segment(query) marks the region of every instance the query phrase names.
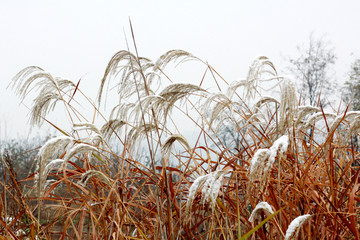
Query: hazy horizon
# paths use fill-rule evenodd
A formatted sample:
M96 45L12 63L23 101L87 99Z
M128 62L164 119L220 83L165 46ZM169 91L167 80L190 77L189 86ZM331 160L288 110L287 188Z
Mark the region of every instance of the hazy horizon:
M98 88L107 63L115 52L127 48L125 34L130 40L129 16L133 24L137 46L140 55L154 60L162 54L171 49L183 49L207 61L229 82L244 78L252 61L259 55L264 55L270 58L280 72L285 71L286 63L284 56L297 56L296 46L307 42L311 31L318 38L322 37L334 47L337 60L335 66L336 78L340 83L344 82L351 63L360 56L360 35L357 31L360 18L357 12L360 7L360 2L356 1L339 2L335 1L228 1L220 5L215 1L183 1L178 3L171 1L109 1L105 2L91 1L65 1L57 2L35 0L37 1L0 1L0 30L2 38L0 48L0 61L2 68L0 75L2 100L0 104L0 138L11 138L15 136L27 136L28 129L27 118L28 110L15 95L15 91L6 88L17 73L27 66L39 66L55 76L60 76L76 82L81 78L80 88L95 101ZM197 81L205 68L201 67L194 73L179 73L179 80L190 81L193 77ZM31 106L31 98L26 98L24 104ZM44 129L50 128L44 124Z

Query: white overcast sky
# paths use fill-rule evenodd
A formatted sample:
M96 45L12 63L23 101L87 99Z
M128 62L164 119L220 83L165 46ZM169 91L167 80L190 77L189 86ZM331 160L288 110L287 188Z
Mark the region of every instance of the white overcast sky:
M296 56L296 46L307 41L311 32L331 43L338 58L335 68L337 80L344 81L351 62L360 56L360 1L309 0L295 1L284 0L220 1L207 0L203 1L189 0L176 1L168 0L156 1L146 0L88 1L68 0L55 1L23 0L0 0L0 122L0 138L9 138L19 134L25 136L28 128L26 119L28 110L22 105L12 89L5 89L15 74L23 68L33 65L40 66L55 76L61 76L76 81L82 77L80 88L86 91L91 98L95 99L99 83L107 63L115 52L126 48L124 32L130 37L129 22L127 18L131 18L135 32L139 54L154 59L170 49L181 49L186 50L207 61L230 82L245 77L252 60L259 55L264 55L272 59L280 72L286 66L282 56ZM25 104L30 105L30 99L26 99Z

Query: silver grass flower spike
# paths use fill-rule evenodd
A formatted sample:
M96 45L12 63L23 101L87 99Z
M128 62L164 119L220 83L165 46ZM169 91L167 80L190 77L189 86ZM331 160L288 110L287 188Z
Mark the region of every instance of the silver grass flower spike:
M123 126L127 124L125 121L116 119L114 119L109 121L105 124L104 124L100 131L105 138L110 138L114 132L118 132Z
M304 130L308 129L310 126L320 120L324 119L324 116L328 121L328 118L336 118L336 114L325 112L326 113L319 112L314 114L308 119L306 124L303 129Z
M220 125L223 120L224 114L221 114L227 109L229 109L230 113L231 114L233 110L233 105L235 105L235 102L234 102L224 94L222 93L214 93L209 95L204 103L202 108L204 113L206 114L209 110L210 109L211 109L211 113L210 111L209 127L211 127L215 120L218 120ZM215 101L215 105L212 110L210 106Z
M116 53L112 58L108 64L101 82L99 91L98 98L99 103L101 103L103 91L105 86L105 83L107 80L109 85L111 79L119 76L120 80L117 84L118 93L120 101L129 97L138 92L141 97L148 95L152 92L151 90L151 86L154 80L159 80L159 75L155 71L157 68L153 62L149 59L142 57L138 57L126 50L123 50Z
M222 181L225 174L226 175L231 170L226 170L222 169L224 170L219 170L197 178L190 187L189 192L188 201L187 199L185 214L188 218L189 221L190 219L190 214L192 206L192 204L195 198L196 193L202 188L202 198L201 203L204 204L207 202L210 202L210 208L214 209L217 197L219 193L219 191L222 185Z
M170 153L171 149L172 146L175 141L177 141L181 143L185 146L188 151L190 151L190 146L188 142L184 136L180 134L174 134L169 137L168 137L162 147L161 151L164 156L165 156Z
M44 71L41 67L32 66L26 68L21 71L15 76L13 80L12 87L16 89L16 93L22 101L26 97L31 90L35 89L39 89L39 94L33 101L31 109L30 123L33 125L41 125L43 119L50 111L54 109L58 101L62 101L67 104L64 100L64 96L73 96L70 92L76 90L76 85L72 81L60 78L55 78L50 74Z
M280 134L284 134L287 128L292 126L295 116L296 111L295 111L297 104L296 93L296 89L294 81L292 77L286 77L283 79L283 83L282 87L283 87L281 94L281 100L279 109L280 111L279 122L279 126Z
M152 124L146 123L147 124L143 124L136 127L134 127L129 131L128 136L130 141L132 142L141 141L142 137L147 136L145 135L153 131L157 130L157 128L156 126Z
M38 153L37 158L38 162L37 171L38 172L35 176L35 185L38 185L39 195L43 188L46 180L47 174L45 169L48 162L49 161L62 152L64 152L66 147L75 141L72 137L65 136L61 136L59 137L53 138L47 141L41 148Z
M350 111L345 114L345 116L342 114L337 116L333 122L332 122L330 127L329 134L330 135L334 132L339 125L342 120L346 120L350 122L355 118L360 116L360 111Z
M73 131L90 130L94 132L95 132L85 139L84 141L90 144L98 145L99 143L103 141L103 136L101 132L93 123L86 122L82 122L80 123L74 123L73 126Z
M252 185L256 178L259 178L260 185L258 190L262 191L265 186L267 179L274 162L277 155L280 157L286 152L289 144L289 140L288 136L284 135L275 141L272 146L268 149L258 149L251 160L249 170L249 184L248 193L252 189Z
M299 231L301 227L311 216L310 214L306 214L298 217L293 220L288 227L284 240L294 240L298 239L298 237Z
M133 110L136 105L135 103L123 103L116 105L112 110L109 118L110 120L114 120L116 119L120 120L127 121L127 116L128 116L130 111Z
M87 171L81 175L81 180L77 183L82 186L85 187L90 178L95 177L101 180L110 187L111 187L111 182L109 178L103 173L101 171L93 170L89 170Z
M101 133L99 129L92 123L86 122L81 122L79 123L74 123L73 126L73 130L79 131L82 130L91 130L100 135L101 135Z
M229 85L227 90L226 95L229 99L233 99L232 98L237 89L241 87L245 87L247 83L245 80L240 80L238 81L234 81L229 84L231 85Z
M245 99L250 99L255 97L255 92L259 91L256 89L260 89L262 88L258 85L262 78L262 75L266 74L272 76L277 76L277 72L276 69L270 59L264 56L261 56L256 59L253 62L250 68L246 79L245 90Z
M322 111L319 108L311 106L301 106L297 108L299 109L298 110L296 116L296 120L294 126L297 127L300 123L304 124L304 123L303 119L307 116L317 112Z
M51 161L46 165L43 176L46 177L47 177L50 172L57 167L60 167L61 165L64 161L63 159L56 159Z
M35 185L38 185L38 189L39 193L43 193L43 192L46 187L46 181L49 173L59 164L64 162L65 161L61 159L57 159L49 162L41 172L41 175L40 172L35 175Z
M264 96L259 99L261 100L259 100L254 104L253 111L254 114L258 112L262 105L273 102L274 103L279 104L280 106L280 102L276 99L272 97L268 96Z
M82 153L90 153L94 151L98 151L99 150L95 147L88 144L82 143L80 143L70 149L64 157L65 163L69 160L74 156L77 154Z
M353 119L350 123L349 129L345 139L346 139L347 142L353 134L355 134L360 131L360 117L357 117Z
M199 86L193 84L181 83L176 83L168 86L163 89L159 94L160 97L166 101L166 104L163 109L164 113L164 118L166 119L167 114L171 111L171 109L177 101L182 99L192 94L197 93L203 93L203 95L206 91Z
M266 202L261 202L259 203L258 203L252 212L249 218L249 222L254 223L255 219L256 220L260 221L261 214L259 214L263 211L265 211L269 213L269 214L273 214L274 212L271 206Z
M134 107L132 113L131 111L130 119L134 119L136 121L140 121L145 112L146 113L149 114L150 117L152 113L152 109L155 115L156 113L156 119L160 119L161 118L163 113L164 113L163 108L165 108L168 103L165 99L158 95L150 95L142 98L138 100L137 104Z
M205 90L198 86L193 84L178 83L172 84L166 87L157 95L149 95L144 97L139 100L135 107L133 113L132 111L132 116L134 116L135 121L139 121L145 111L151 116L150 110L153 110L156 115L155 117L158 119L163 119L165 122L167 116L171 111L173 107L177 101L182 100L186 97L197 92L205 93Z
M164 54L156 61L155 66L156 69L164 69L170 62L174 62L178 60L179 59L181 59L179 63L177 64L179 64L192 60L194 60L203 61L201 60L190 53L186 51L177 49L176 49L168 51Z

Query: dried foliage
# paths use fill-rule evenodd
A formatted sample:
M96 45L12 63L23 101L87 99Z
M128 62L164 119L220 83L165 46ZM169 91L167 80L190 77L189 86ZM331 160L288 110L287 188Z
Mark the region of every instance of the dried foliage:
M235 239L250 233L257 239L359 239L360 219L359 179L360 174L358 145L353 140L360 128L359 112L326 112L321 108L298 105L292 78L278 76L275 67L267 57L260 57L254 61L245 80L230 83L225 93L202 89L201 84L175 83L168 84L169 77L163 68L176 60L181 63L194 59L204 64L213 77L222 78L209 64L182 50L171 50L154 62L124 50L115 54L108 65L100 85L98 98L99 102L112 92L106 89L106 84L115 79L119 101L115 102L109 118L105 120L99 107L93 107L98 113L88 122L72 104L78 100L75 92L82 91L70 81L54 78L39 67L30 67L23 70L15 77L13 84L22 101L32 88L37 95L34 99L30 119L38 124L60 100L64 104L70 119L79 119L69 134L60 126L53 125L62 135L47 142L38 153L38 170L24 179L16 179L16 173L11 166L11 158L2 155L1 159L7 176L1 184L3 191L0 203L0 234L9 238L50 239ZM229 126L240 136L234 148L226 146L222 133L223 126ZM195 138L186 137L189 129L194 129ZM193 125L182 125L182 118L187 118ZM255 227L261 221L267 227ZM175 111L183 117L173 117ZM96 127L101 120L102 129ZM281 93L268 95L270 91ZM37 195L30 194L35 188Z

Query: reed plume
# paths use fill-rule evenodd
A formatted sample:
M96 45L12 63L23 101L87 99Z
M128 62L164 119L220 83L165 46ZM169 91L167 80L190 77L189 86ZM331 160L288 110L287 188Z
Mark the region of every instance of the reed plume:
M283 87L281 94L281 100L279 110L279 128L280 134L285 134L286 129L292 126L295 118L297 101L296 96L296 90L294 81L291 77L287 77L283 79L283 83L282 87Z
M179 134L173 134L165 140L165 142L162 147L161 151L164 157L170 153L171 149L172 146L175 141L177 141L183 144L188 151L192 150L187 140L183 135Z
M95 177L99 179L104 183L110 187L112 186L110 178L107 177L103 172L96 170L89 170L87 171L81 175L81 180L77 183L80 185L84 187L86 186L89 180L93 177Z
M185 215L189 218L187 219L190 220L190 214L193 202L195 198L196 193L201 189L202 194L202 198L201 203L204 204L207 202L210 202L210 208L214 209L217 197L219 193L219 191L222 185L222 181L225 174L226 175L231 170L225 169L221 170L218 170L214 172L212 172L206 175L198 177L193 183L190 188L188 197L186 205Z
M61 101L67 104L64 100L64 96L68 96L69 98L72 96L71 92L76 90L76 85L72 81L65 79L54 77L49 73L39 67L33 66L24 69L17 74L14 78L12 82L12 88L16 88L16 93L20 98L22 102L32 89L39 89L39 94L33 101L31 109L30 122L33 125L41 125L43 119L48 113L54 109L58 101Z
M260 213L264 211L269 212L267 213L272 214L275 212L271 209L273 208L266 202L259 202L251 213L250 218L249 216L249 221L253 223L256 220L260 221L261 219L261 215Z
M298 239L298 237L299 231L302 226L311 216L310 214L306 214L306 215L299 216L292 221L288 227L287 232L286 230L285 240L294 240Z
M253 187L252 185L257 178L259 178L259 191L262 192L265 186L268 179L269 174L275 160L276 156L281 157L288 148L289 140L288 136L284 135L275 141L272 146L268 149L258 149L251 160L249 170L249 176L248 195Z

